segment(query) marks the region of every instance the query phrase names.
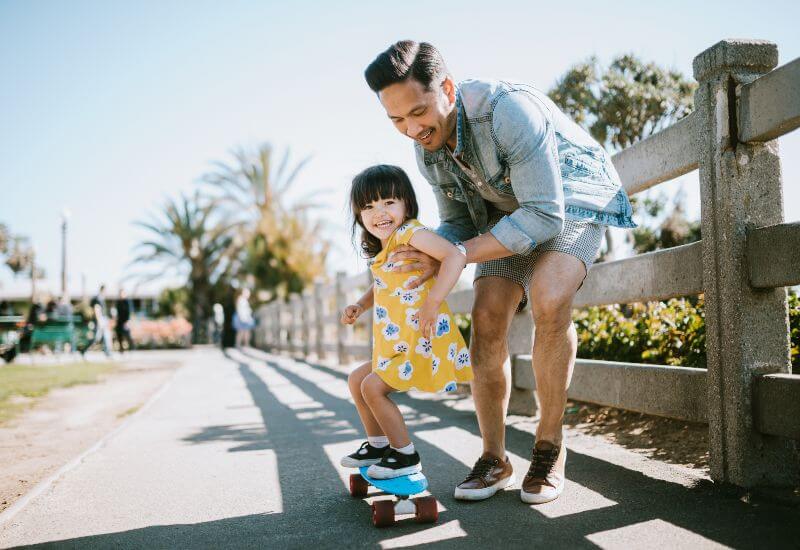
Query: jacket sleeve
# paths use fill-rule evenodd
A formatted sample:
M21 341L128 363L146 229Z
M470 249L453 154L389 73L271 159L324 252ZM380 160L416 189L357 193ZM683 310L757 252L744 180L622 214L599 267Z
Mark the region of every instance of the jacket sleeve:
M564 197L554 128L541 106L523 92L511 92L501 97L495 105L492 115L492 134L496 145L508 164L513 192L519 204L519 209L505 216L492 228L491 232L504 247L517 254L528 254L539 244L552 238L561 232L564 218Z

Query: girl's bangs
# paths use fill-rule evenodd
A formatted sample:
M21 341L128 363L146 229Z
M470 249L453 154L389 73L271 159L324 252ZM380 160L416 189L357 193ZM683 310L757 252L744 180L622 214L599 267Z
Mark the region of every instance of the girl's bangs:
M399 192L401 187L395 179L390 177L383 177L385 178L373 179L363 178L354 185L352 192L353 205L360 211L367 205L379 200L393 198L404 199L403 193Z

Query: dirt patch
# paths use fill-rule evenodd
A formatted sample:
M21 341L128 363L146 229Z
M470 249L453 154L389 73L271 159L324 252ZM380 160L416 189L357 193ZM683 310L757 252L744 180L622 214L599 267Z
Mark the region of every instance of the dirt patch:
M651 458L708 472L708 425L681 421L579 402L569 401L565 411L565 426L582 433L602 437L608 441Z
M119 363L117 369L101 377L98 383L51 390L46 396L35 400L15 398L25 410L6 423L0 425L0 464L4 465L0 473L0 512L6 509L31 488L87 449L116 427L140 407L164 384L180 363L157 353L141 352Z

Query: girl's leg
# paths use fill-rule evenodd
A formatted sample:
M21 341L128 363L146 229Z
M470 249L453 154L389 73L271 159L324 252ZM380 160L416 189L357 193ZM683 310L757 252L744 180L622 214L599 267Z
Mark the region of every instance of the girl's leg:
M373 415L363 396L361 391L362 383L367 376L371 374L371 363L368 362L361 365L351 372L348 378L348 385L359 415L368 437L384 436L384 434L379 424Z
M411 442L402 414L394 402L389 398L389 394L396 390L387 384L376 374L370 373L364 379L361 385L361 393L373 416L388 439L392 447L396 449L408 446Z

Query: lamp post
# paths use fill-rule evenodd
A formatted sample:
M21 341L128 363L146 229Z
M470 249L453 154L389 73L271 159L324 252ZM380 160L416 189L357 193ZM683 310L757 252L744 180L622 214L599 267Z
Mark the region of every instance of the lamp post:
M69 209L65 208L62 210L61 217L62 247L61 270L61 295L67 297L67 231L68 221L71 215Z

